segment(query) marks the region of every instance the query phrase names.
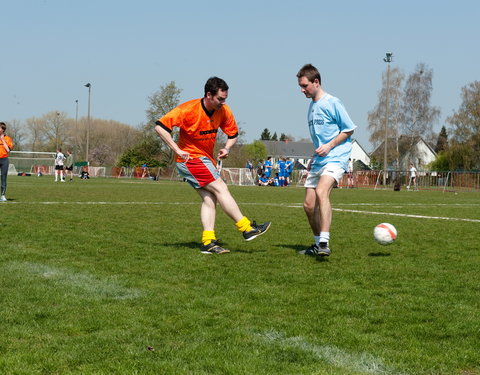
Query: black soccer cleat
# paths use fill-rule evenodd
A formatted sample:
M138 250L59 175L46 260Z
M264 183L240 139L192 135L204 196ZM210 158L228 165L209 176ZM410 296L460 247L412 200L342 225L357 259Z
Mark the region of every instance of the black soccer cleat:
M251 222L252 230L243 232L243 236L246 241L250 241L263 234L270 228L271 222L266 222L262 224L259 225L258 226L254 220L252 224Z
M228 253L231 251L230 250L223 248L220 244L218 240L213 240L212 242L206 245L202 245L201 248L201 253L206 254L223 254Z

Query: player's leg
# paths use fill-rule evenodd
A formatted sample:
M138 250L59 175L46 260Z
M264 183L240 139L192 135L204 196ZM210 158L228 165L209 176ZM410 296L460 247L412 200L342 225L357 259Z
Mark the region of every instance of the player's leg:
M330 232L331 223L332 217L332 209L329 196L334 185L336 181L332 176L324 175L320 177L320 179L316 189L315 188L315 193L320 210L320 232Z
M216 214L216 206L217 200L214 194L202 188L198 189L195 189L202 199L201 209L200 210L200 214L202 226L204 231L214 231Z
M224 181L220 177L202 188L214 194L223 211L234 221L237 228L243 235L244 239L248 241L253 239L266 232L270 226L270 222L266 222L262 224L258 225L254 222L250 222L248 218L242 214L238 205L233 197Z
M9 159L7 158L3 158L1 159L0 160L0 164L1 184L1 194L0 198L2 201L6 201L5 194L6 194L7 182L7 178L9 166Z
M312 175L310 173L304 186L306 187L305 192L304 204L303 204L306 215L313 234L314 240L313 244L308 248L299 252L301 254L307 255L314 256L318 255L319 248L320 232L320 214L319 207L315 191L315 186L318 180L318 176Z
M309 224L312 230L314 236L320 236L320 213L315 190L314 188L306 188L305 192L304 205L304 210L306 214Z
M203 187L203 189L211 194L216 198L222 209L231 219L237 222L243 218L243 216L236 202L228 189L227 185L225 183L221 178L217 178L216 180Z

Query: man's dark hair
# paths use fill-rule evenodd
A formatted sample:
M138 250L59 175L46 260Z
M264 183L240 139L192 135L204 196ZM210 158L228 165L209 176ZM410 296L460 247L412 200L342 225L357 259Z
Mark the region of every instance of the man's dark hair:
M227 83L222 79L217 77L210 77L207 81L205 85L204 91L204 95L207 96L207 93L212 93L210 94L215 95L217 94L219 90L226 91L230 88L228 87Z
M301 68L297 74L297 78L306 77L309 81L313 83L315 79L318 79L320 86L321 84L321 77L319 72L316 67L315 67L311 64L306 64Z

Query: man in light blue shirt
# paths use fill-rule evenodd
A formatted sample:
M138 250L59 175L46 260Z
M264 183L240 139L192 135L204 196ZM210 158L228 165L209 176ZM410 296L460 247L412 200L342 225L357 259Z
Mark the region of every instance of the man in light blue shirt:
M304 208L316 242L306 250L300 252L303 254L317 256L329 256L331 251L329 247L330 231L332 216L332 209L329 196L332 189L340 180L348 167L348 162L351 152L351 136L356 126L352 121L340 100L322 90L320 73L313 65L308 64L303 66L297 74L298 82L302 93L308 98L312 99L308 111L308 122L309 130L314 146L314 155L305 184L306 191L304 203Z

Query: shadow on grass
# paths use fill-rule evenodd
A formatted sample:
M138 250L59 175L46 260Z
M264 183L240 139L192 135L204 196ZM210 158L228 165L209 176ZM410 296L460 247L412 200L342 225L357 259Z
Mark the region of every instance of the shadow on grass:
M308 246L299 245L283 244L275 244L274 246L281 248L284 248L288 250L292 250L296 252L307 249Z
M306 250L307 247L302 245L279 244L277 244L275 245L275 246L280 248L284 248L288 250L292 250L300 256L306 256L312 258L313 258L318 262L327 262L329 257L317 257L309 256L302 254L298 254L299 251Z
M189 242L180 242L164 243L160 243L161 246L177 248L186 248L199 250L200 246L201 245L197 242L191 241Z
M189 242L178 242L164 243L160 243L161 247L162 246L178 249L191 249L200 251L201 244L198 242L191 241ZM228 249L232 252L239 253L246 253L248 254L264 252L267 251L264 249L254 249L250 250L244 249L240 249L232 247L223 242L224 241L219 240L222 247Z
M378 252L372 253L374 252L370 253L369 252L368 256L373 257L382 257L389 256L392 254L388 252Z

